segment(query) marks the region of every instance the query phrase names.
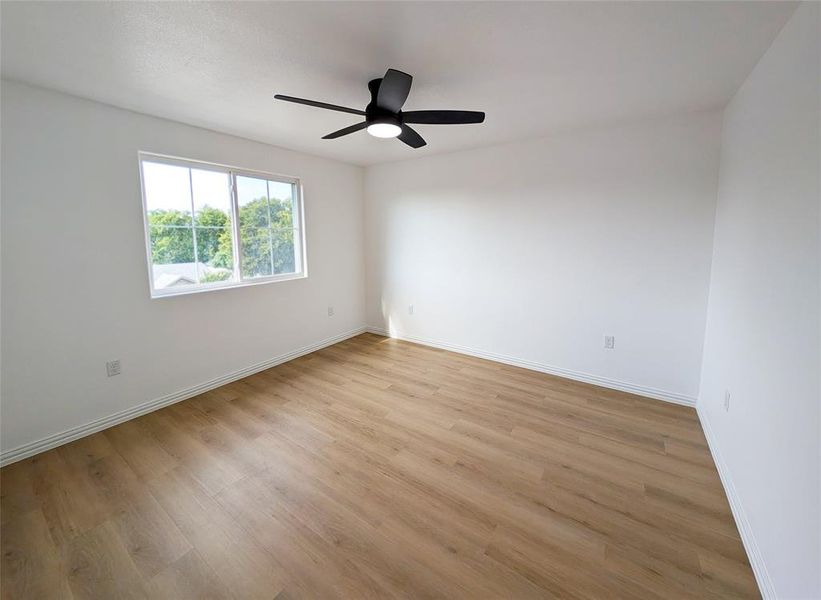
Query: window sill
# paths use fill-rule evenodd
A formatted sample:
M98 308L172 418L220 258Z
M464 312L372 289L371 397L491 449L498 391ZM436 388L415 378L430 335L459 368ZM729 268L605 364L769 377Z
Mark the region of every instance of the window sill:
M268 284L303 279L308 278L307 273L298 273L294 274L288 274L278 275L237 282L232 282L225 284L202 285L194 286L187 286L183 289L180 288L167 291L163 290L151 290L151 299L158 299L210 292L220 291Z

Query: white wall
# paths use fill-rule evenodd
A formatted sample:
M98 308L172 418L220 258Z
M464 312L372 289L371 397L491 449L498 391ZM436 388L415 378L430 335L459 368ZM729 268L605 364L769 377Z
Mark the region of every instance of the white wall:
M819 52L819 4L802 4L728 106L724 116L714 254L699 409L703 421L712 432L714 451L722 462L743 512L741 527L749 526L748 549L755 563L759 552L758 573L763 590L780 598L821 598L819 540L819 407L821 403L819 339L819 203L821 196L819 185ZM730 412L723 409L725 388L731 390Z
M14 83L2 81L2 448L3 452L224 375L364 325L363 196L362 169ZM309 275L307 279L152 300L149 296L137 158L138 149L301 177L304 187ZM122 375L107 379L104 362L116 357L122 360ZM327 318L327 305L335 306L335 317Z
M694 402L698 391L709 277L719 149L720 119L718 113L700 113L602 130L568 133L548 138L371 167L366 170L366 242L368 325L403 335L590 375L608 385L633 384L634 391ZM603 350L604 334L616 336L616 349Z

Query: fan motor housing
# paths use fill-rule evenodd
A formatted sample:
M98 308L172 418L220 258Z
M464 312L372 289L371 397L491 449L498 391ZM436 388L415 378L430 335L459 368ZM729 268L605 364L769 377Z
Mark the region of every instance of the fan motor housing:
M365 119L368 124L381 123L388 123L402 127L401 111L398 113L387 111L377 106L376 100L382 80L382 77L369 81L368 86L371 96L371 101L365 109Z

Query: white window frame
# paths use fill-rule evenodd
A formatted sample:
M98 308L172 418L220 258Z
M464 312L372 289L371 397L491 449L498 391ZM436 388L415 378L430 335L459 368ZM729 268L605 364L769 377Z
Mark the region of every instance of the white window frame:
M299 178L266 172L148 152L139 151L138 159L149 286L151 298L161 298L241 287L245 287L307 278L306 227L302 185ZM148 211L143 170L143 161L226 173L229 177L231 204L231 221L233 244L233 266L234 280L194 284L156 290L154 286L152 252ZM294 241L295 266L296 272L243 279L241 269L241 241L239 219L239 208L236 181L236 176L244 176L291 184L294 191L294 233L299 236ZM195 258L196 256L196 237L195 240Z

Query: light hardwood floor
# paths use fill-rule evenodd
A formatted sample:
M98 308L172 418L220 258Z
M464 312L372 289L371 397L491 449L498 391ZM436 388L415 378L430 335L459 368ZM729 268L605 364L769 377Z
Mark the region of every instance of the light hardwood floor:
M2 469L2 598L267 598L702 598L757 597L757 589L695 412L686 408L465 356L366 334Z

